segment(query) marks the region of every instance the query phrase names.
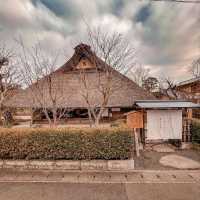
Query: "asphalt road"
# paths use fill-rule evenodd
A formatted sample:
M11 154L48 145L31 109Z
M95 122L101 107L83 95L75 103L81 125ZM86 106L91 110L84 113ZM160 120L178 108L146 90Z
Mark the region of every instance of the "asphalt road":
M143 171L125 172L121 173L117 172L65 172L39 171L2 171L2 168L0 171L0 200L76 200L200 200L200 171Z
M108 184L91 183L93 184L82 183L78 184L74 183L0 183L0 200L69 200L132 200L199 200L200 196L200 185L188 183L182 183L176 184L172 183L158 184L153 183L133 184L114 184L106 183Z

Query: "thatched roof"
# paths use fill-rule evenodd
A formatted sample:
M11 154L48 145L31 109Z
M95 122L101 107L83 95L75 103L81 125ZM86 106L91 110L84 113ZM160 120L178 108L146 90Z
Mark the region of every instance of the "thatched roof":
M75 51L72 57L62 66L58 69L52 74L54 83L53 87L54 93L60 91L58 102L59 107L79 108L83 108L88 107L83 96L86 92L84 87L80 80L80 70L77 66L83 61L81 60L87 61L87 65L96 66L85 70L90 89L89 96L90 101L93 105L98 106L101 102L102 97L98 89L97 89L99 73L97 73L97 70L101 70L105 63L92 52L89 46L84 44L81 44L75 47ZM140 100L155 99L153 95L139 87L136 83L131 80L114 69L112 74L113 78L113 85L118 85L118 87L111 95L107 107L131 107L136 100ZM4 103L5 105L11 107L40 107L40 103L36 100L41 97L36 94L32 92L35 86L34 84L28 88L24 90L19 91L13 98ZM37 87L40 87L42 92L42 101L45 102L47 107L52 107L49 95L46 86L44 82L45 78L37 83ZM62 92L61 89L61 84L62 86ZM102 74L104 73L102 69Z

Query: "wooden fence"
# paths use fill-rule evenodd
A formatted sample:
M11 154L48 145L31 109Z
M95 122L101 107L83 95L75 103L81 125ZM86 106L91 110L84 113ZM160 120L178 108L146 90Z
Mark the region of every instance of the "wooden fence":
M184 118L183 121L183 125L182 138L182 142L191 142L192 140L192 134L191 130L192 124L192 120L187 118Z

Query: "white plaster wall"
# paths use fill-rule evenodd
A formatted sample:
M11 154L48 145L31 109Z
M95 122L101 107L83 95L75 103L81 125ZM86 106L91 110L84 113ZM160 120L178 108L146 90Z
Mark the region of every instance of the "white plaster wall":
M148 110L147 113L147 139L151 140L164 139L181 139L182 137L182 110Z

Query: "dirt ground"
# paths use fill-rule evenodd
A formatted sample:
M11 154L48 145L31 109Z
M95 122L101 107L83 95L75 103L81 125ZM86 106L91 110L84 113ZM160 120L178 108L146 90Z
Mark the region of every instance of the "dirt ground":
M191 149L186 149L188 150L176 150L175 152L169 153L162 153L156 152L152 150L147 150L141 151L141 154L139 158L136 157L134 158L135 162L135 169L147 169L152 170L150 169L156 170L160 170L173 169L175 168L170 167L166 167L159 164L159 161L161 157L167 155L174 154L186 157L194 160L200 162L200 151L195 150Z

